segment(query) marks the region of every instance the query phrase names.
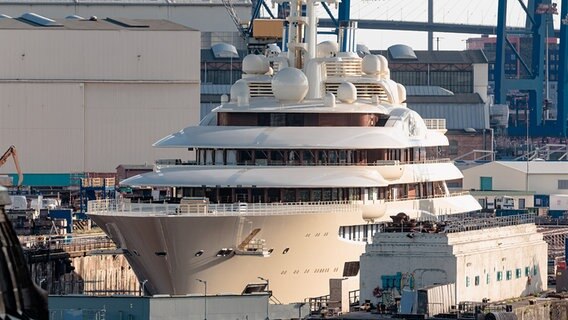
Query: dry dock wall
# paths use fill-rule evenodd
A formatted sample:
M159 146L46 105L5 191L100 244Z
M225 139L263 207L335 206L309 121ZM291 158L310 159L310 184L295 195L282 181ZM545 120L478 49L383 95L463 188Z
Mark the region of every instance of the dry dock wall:
M568 300L547 300L549 301L538 302L532 305L522 306L513 308L513 312L517 315L517 320L563 320L568 319Z
M71 265L75 268L71 273L60 274L63 263L65 258L50 259L49 261L39 261L28 264L34 281L39 284L51 294L86 294L90 295L105 294L127 294L136 295L140 293L140 285L135 275L124 256L120 255L99 255L97 256L88 256L71 258Z

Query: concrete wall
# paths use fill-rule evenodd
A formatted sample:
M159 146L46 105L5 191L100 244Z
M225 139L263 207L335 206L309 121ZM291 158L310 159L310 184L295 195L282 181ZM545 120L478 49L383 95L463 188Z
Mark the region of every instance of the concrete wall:
M522 225L446 234L415 233L409 238L406 233L377 233L373 239L373 244L367 245L366 252L361 257L360 295L362 301L369 300L376 304L379 300L373 296L373 290L377 287L384 289L380 276L394 275L398 272L413 280L415 288L437 284L456 283L457 301L481 301L484 297L496 301L523 296L546 290L547 245L542 239L542 235L537 232L534 224L524 224ZM502 272L502 279L497 281L497 273ZM409 287L411 281L401 281ZM525 268L530 272L525 275ZM508 280L507 271L511 272ZM516 273L520 268L520 275ZM475 281L478 276L479 282Z
M205 304L203 296L162 298L155 298L150 301L150 318L154 320L181 319L196 320L200 320L205 318L211 320L222 320L226 319L243 320L263 320L267 318L267 295L252 295L236 296L229 295L225 296L207 296L207 313L204 312Z
M68 295L66 296L50 296L48 300L49 304L50 320L58 320L103 319L150 319L150 306L149 299L144 297L134 297L122 296L118 297L88 296L77 295L77 296Z
M266 310L268 295L261 294L257 295L236 296L232 295L222 296L207 296L207 313L204 313L205 301L203 296L163 297L131 297L125 296L105 297L83 296L49 296L50 319L54 320L67 319L95 319L95 317L85 317L85 315L95 314L104 315L106 319L150 319L154 320L171 319L201 320L205 318L212 320L232 319L237 320L263 320L267 318Z

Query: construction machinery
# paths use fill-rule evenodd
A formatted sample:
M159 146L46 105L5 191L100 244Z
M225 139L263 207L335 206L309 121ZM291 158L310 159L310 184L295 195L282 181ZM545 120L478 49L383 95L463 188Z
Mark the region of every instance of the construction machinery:
M23 173L20 167L16 149L14 145L11 145L7 150L0 158L0 167L2 167L7 161L10 156L12 156L18 176L18 181L17 185L18 187L22 185L23 181Z

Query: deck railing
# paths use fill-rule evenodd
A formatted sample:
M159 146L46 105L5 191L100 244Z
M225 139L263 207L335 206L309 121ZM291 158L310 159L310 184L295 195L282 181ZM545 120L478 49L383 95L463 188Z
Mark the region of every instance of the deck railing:
M251 215L283 215L306 214L341 213L359 213L362 211L356 201L331 201L309 202L277 203L245 203L223 204L183 204L161 203L132 203L125 201L110 199L104 199L89 201L88 206L88 213L111 213L130 214L173 215L208 216Z
M201 203L191 204L157 203L133 203L125 200L105 199L93 200L88 202L88 213L99 214L110 214L115 213L139 215L137 214L160 215L211 216L252 215L283 215L306 214L345 213L362 213L363 202L346 200L338 201L298 202L272 203L242 203L220 204L205 204ZM380 200L373 204L387 203L391 203L399 201L421 200L468 195L468 192L454 193L423 197L388 199Z
M441 198L450 197L455 197L468 195L471 194L467 191L463 191L459 192L455 192L447 194L439 194L422 197L398 197L395 199L384 199L384 201L388 203L393 202L401 201L414 200L424 200Z
M435 159L428 159L412 161L388 160L378 160L374 162L362 163L348 163L344 162L340 163L308 163L310 162L299 164L299 161L283 162L275 162L259 164L254 163L251 161L235 163L236 164L216 164L212 163L208 164L199 164L195 162L180 162L180 164L157 164L157 168L162 168L182 166L207 166L228 167L235 166L266 167L276 167L281 166L285 167L328 166L334 167L341 166L341 167L346 166L394 166L398 165L421 164L450 163L452 159L448 158L439 158Z

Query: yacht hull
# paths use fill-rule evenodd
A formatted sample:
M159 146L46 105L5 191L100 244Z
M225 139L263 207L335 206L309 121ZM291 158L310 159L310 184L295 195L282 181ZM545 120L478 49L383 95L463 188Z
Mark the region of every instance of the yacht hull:
M471 195L462 194L455 196L357 205L353 210L334 210L332 206L324 213L264 214L239 211L228 213L186 214L143 213L135 211L89 211L89 215L124 252L138 278L149 293L179 295L204 293L204 285L195 279L207 281L207 294L232 293L241 293L247 285L263 283L259 277L270 280L269 288L277 299L284 303L300 302L307 298L328 295L330 291L330 279L345 279L342 283L344 291L359 289L358 271L353 275L344 272L346 262L358 262L360 255L365 251L366 235L361 228L353 228L348 235L340 236L340 227L363 226L369 223L362 217L369 216L370 211L377 212L375 220L390 220L389 216L405 211L412 218L432 218L432 215L423 215L427 211L439 214L453 214L479 210L479 204ZM265 249L257 252L245 250L243 244L250 243L253 238Z
M207 281L207 294L232 293L241 293L247 284L263 283L258 277L269 279L269 288L277 299L284 303L303 301L307 297L315 297L329 294L329 279L344 277L344 264L348 261L358 261L365 248L364 242L346 240L338 236L338 226L364 224L360 213L332 213L326 214L259 216L234 215L230 216L167 216L91 214L91 218L125 251L128 260L140 281L148 280L144 287L152 294L203 294L204 286L195 279ZM239 246L254 229L261 229L254 238L263 239L266 251L272 249L270 254L236 253ZM343 288L358 288L358 274L343 281ZM217 256L222 249L233 249L227 256Z

